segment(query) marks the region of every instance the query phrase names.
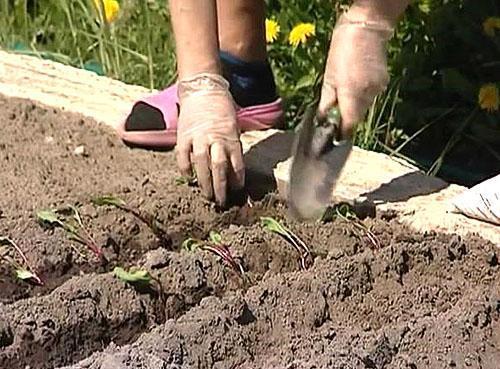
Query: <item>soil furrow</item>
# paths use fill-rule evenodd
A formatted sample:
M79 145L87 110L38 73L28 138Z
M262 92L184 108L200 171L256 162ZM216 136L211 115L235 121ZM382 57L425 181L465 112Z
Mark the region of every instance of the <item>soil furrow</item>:
M313 269L305 272L293 272L275 275L269 274L245 293L238 291L219 298L211 295L178 319L173 319L143 335L133 344L122 346L111 344L106 350L65 369L144 368L311 368L442 368L446 367L497 368L500 352L500 269L490 264L489 256L492 251L461 243L466 251L459 260L450 255L459 240L445 239L412 249L403 241L395 242L380 252L369 251L336 259L331 256L317 261ZM443 279L440 273L452 271L454 278Z

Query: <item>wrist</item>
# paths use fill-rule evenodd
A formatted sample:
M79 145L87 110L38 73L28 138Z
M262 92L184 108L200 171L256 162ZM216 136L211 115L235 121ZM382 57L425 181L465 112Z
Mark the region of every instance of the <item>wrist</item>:
M381 27L394 28L406 9L410 3L410 0L355 0L346 15L349 20L353 22L363 22L376 24Z
M229 90L229 83L223 76L217 73L203 72L178 79L178 94L180 101L185 97L197 94L216 93L221 93L230 95Z

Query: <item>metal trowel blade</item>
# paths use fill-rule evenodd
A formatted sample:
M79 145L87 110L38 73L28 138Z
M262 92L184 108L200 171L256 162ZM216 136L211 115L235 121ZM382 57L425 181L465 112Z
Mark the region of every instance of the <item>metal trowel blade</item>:
M299 132L296 137L292 150L292 161L288 191L288 204L293 216L302 220L316 219L321 218L326 208L330 203L336 182L352 149L352 140L335 141L337 125L321 123L317 120L315 110L311 109L304 116Z

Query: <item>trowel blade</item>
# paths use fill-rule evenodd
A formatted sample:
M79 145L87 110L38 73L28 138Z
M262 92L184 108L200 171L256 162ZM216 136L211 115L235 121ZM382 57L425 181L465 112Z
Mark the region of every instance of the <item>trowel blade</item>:
M302 220L317 219L321 217L326 208L330 204L332 193L342 169L352 150L352 140L338 141L334 139L337 127L327 124L318 124L315 110L310 109L305 115L292 149L292 161L288 191L288 203L293 216Z

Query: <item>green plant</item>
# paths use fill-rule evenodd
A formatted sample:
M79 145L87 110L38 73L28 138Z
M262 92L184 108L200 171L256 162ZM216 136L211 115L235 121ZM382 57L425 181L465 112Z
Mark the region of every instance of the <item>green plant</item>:
M16 52L39 56L93 71L134 84L138 84L152 88L162 88L174 81L176 77L176 57L169 16L165 2L160 0L143 1L135 0L121 0L117 19L110 22L105 21L102 13L96 8L94 0L39 0L30 8L28 0L20 0L13 3L8 1L0 2L0 44ZM281 27L273 41L268 43L268 51L279 91L285 102L287 127L294 128L300 120L306 106L310 104L319 86L334 19L339 11L349 3L345 0L335 2L334 6L319 0L312 1L298 0L267 0L267 15ZM292 45L289 38L293 29L302 23L313 25L314 33L307 36L306 42ZM360 146L365 144L367 134L377 132L368 128L359 141ZM192 183L191 179L182 178L175 183ZM372 137L368 140L372 142L376 139Z
M271 232L280 236L293 247L296 252L298 253L300 262L299 263L302 269L306 269L312 264L313 256L308 246L295 234L290 230L274 219L270 217L261 217L261 223L265 229Z
M135 284L142 285L147 285L151 283L152 279L148 271L136 268L132 268L128 271L118 266L114 268L113 272L116 277L125 282L130 284L137 285Z
M99 206L112 206L131 214L150 228L152 232L160 241L162 245L167 246L171 245L171 239L160 223L156 218L156 217L149 213L140 209L135 208L129 205L123 200L117 197L111 196L103 196L92 199L92 204Z
M171 83L176 78L175 59L169 16L165 2L158 0L145 1L133 0L121 0L117 19L110 22L105 21L94 0L77 0L73 1L59 0L18 0L14 1L2 0L0 4L0 45L14 52L27 53L86 69L134 84L138 84L153 88L159 88Z
M36 215L38 220L42 224L47 224L51 226L59 227L65 230L69 236L70 239L80 244L85 246L93 252L97 258L103 261L107 261L101 249L91 235L84 225L81 217L76 207L69 205L67 209L60 209L56 211L50 209L38 211ZM67 215L69 219L65 218L64 215Z
M322 222L327 222L331 221L337 217L345 221L352 226L356 236L361 239L367 239L370 244L376 249L380 248L381 244L379 240L376 236L357 216L355 212L352 207L348 204L344 203L340 203L332 207L328 207L325 211L322 217Z
M0 246L8 246L12 247L15 251L21 258L23 262L23 265L19 264L15 259L9 256L5 253L0 253L0 258L4 260L11 265L11 266L15 271L16 278L23 281L29 281L41 286L45 284L36 273L29 263L26 257L18 245L14 241L7 237L0 237Z
M160 312L163 311L166 300L166 295L160 280L147 271L147 270L136 267L131 267L128 271L118 265L113 269L113 273L115 277L139 290L145 291L143 290L155 291L158 295L160 302L161 309ZM156 285L156 289L155 287L153 281Z
M408 11L400 27L399 51L392 55L391 62L392 74L399 77L399 103L395 111L395 126L403 129L412 140L410 144L405 144L404 153L417 159L428 173L470 185L486 173L495 173L495 158L500 157L499 145L500 121L499 98L497 92L487 101L482 101L481 92L487 85L500 86L500 20L500 9L494 1L457 0L453 1L436 0L416 2Z
M228 246L223 243L221 235L214 231L210 231L209 236L209 240L205 241L193 238L188 238L184 240L181 246L184 250L191 252L198 250L206 251L216 255L229 267L237 274L241 277L245 279L245 272L243 267L239 260L236 259L232 254Z

